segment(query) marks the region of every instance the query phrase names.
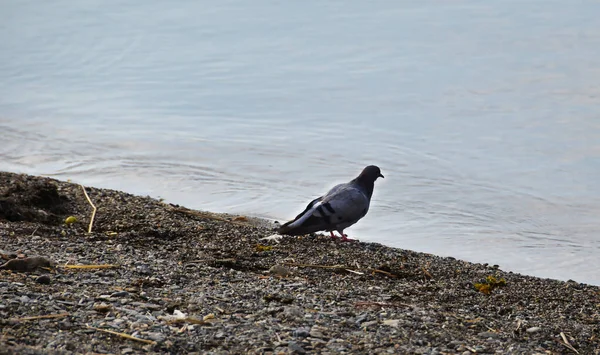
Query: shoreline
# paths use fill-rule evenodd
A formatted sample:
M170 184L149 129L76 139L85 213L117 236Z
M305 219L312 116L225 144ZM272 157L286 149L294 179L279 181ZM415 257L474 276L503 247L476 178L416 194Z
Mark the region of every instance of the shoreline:
M565 282L501 271L497 267L363 242L341 243L322 236L271 238L273 225L268 220L191 210L154 199L106 189L84 188L97 210L90 234L88 230L92 209L80 185L43 177L0 172L0 237L3 268L0 272L0 314L4 352L26 354L108 353L116 354L161 353L298 353L503 354L562 353L600 354L600 287L569 281ZM9 258L44 257L50 265L19 266ZM67 225L64 220L71 215L78 221Z

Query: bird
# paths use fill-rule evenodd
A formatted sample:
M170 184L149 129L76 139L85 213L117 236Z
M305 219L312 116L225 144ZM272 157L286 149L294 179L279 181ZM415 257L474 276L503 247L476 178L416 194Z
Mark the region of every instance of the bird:
M284 224L276 230L280 234L293 236L309 234L319 231L326 231L330 233L332 239L338 239L332 231L337 231L340 235L341 241L352 241L343 231L363 218L368 212L375 182L379 177L384 178L379 167L372 165L365 167L359 175L349 182L336 185L323 195L311 201L304 210L292 220Z

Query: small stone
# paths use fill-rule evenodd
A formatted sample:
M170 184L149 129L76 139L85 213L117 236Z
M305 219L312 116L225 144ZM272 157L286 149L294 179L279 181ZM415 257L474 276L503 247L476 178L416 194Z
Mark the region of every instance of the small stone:
M47 275L42 275L36 278L36 280L37 283L43 284L47 285L51 283L51 278Z
M362 323L361 326L361 327L366 328L370 326L375 325L379 322L375 320L376 321L371 321Z
M106 313L110 311L112 308L112 306L103 302L99 303L94 303L93 308L96 312L102 313Z
M396 319L392 319L388 320L385 320L384 319L383 324L386 325L394 327L398 327L399 325L400 320Z
M462 354L461 352L461 355L471 355L472 353L472 352L468 350L466 352L465 350Z
M126 348L121 349L121 354L127 354L132 353L135 351L132 348L128 347Z
M325 338L324 331L328 329L327 328L321 327L316 325L312 327L310 331L310 336L314 338Z
M301 346L295 342L289 342L288 345L289 349L293 352L299 354L306 354L306 350Z
M482 332L478 333L478 336L484 338L497 338L499 337L499 333L495 332L487 331L486 332Z
M535 333L540 331L541 329L541 327L531 327L525 330L527 331L525 332L530 333Z
M364 322L365 322L368 316L367 313L363 313L356 318L355 323L359 324L359 325Z
M216 339L221 339L225 338L225 333L220 331L221 332L217 332L215 336Z
M44 267L48 268L54 265L52 261L43 257L29 257L31 258L17 259L12 259L0 266L0 269L4 269L9 270L21 272L27 272L35 270L35 269Z
M274 265L269 269L269 273L283 277L285 277L291 274L291 272L287 267L280 265Z
M119 298L129 297L130 296L129 292L125 291L117 291L119 292L112 293L110 296L110 297Z
M156 343L160 343L163 342L166 338L167 337L163 334L159 332L150 332L146 333L146 335L149 339L158 342Z
M287 306L286 308L285 306L283 313L286 318L299 318L303 317L303 312L299 307L293 306Z
M24 295L18 298L18 300L22 303L26 303L31 302L31 300L28 296Z
M309 336L310 336L310 329L305 327L301 327L303 328L298 328L295 330L292 333L294 337L305 338Z

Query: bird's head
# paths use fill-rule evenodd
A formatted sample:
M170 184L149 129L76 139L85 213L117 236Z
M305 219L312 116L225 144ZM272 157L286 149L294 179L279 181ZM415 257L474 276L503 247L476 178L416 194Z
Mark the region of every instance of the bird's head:
M361 180L369 182L372 182L376 181L379 177L384 178L384 177L381 173L381 172L380 168L374 165L371 165L364 168L358 178Z

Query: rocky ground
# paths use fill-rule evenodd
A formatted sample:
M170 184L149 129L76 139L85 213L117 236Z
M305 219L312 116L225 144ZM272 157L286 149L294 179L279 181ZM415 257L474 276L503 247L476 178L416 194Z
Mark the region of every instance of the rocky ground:
M321 353L474 354L600 354L600 289L595 286L537 278L504 272L494 266L477 264L368 243L342 243L320 235L274 238L271 223L246 218L200 212L117 191L91 188L84 189L97 209L91 233L87 233L93 210L80 185L44 178L0 172L0 247L1 251L0 290L0 353L29 354L111 353L115 354L158 353L253 354Z

